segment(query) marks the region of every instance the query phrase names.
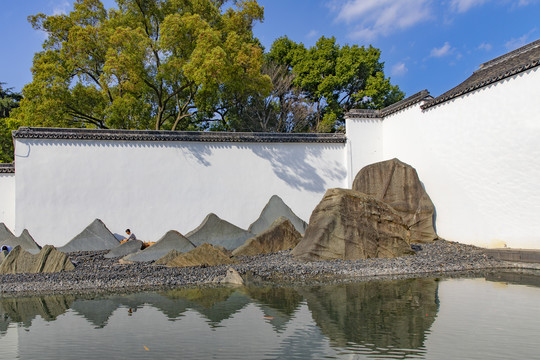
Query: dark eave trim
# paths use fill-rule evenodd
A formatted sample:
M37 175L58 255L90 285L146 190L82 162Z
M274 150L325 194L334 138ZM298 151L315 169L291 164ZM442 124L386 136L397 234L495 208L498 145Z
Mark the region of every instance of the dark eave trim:
M15 168L13 163L0 163L0 173L15 173Z
M38 139L61 140L90 140L113 141L176 141L199 142L232 142L255 143L346 143L346 134L338 133L327 134L311 133L267 133L217 132L195 132L136 130L112 130L90 129L50 128L22 127L12 133L14 139Z
M366 109L354 109L350 111L346 114L346 117L353 118L382 118L404 109L416 104L422 101L428 101L433 99L428 90L423 90L380 110Z

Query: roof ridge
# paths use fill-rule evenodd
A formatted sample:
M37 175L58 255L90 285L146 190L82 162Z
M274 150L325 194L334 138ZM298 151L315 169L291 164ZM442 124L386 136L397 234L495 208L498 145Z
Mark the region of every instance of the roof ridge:
M479 69L473 72L474 73L484 70L492 66L496 65L513 57L520 55L533 49L540 46L540 39L537 40L512 51L495 58L484 63L480 64Z
M246 142L285 143L289 142L308 143L344 143L346 139L345 135L341 133L272 133L250 132L213 132L150 130L121 130L99 129L61 128L48 128L22 127L12 132L13 137L17 139L46 139L69 140L92 140L127 141L175 141L208 142Z

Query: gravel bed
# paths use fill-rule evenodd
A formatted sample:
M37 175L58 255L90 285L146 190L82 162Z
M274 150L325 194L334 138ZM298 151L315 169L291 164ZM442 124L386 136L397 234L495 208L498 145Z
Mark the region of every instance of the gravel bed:
M165 287L176 287L189 285L216 284L225 274L227 269L232 266L250 282L298 283L315 282L324 282L348 279L360 280L365 279L396 277L421 277L427 274L437 274L453 272L464 272L500 268L514 268L520 266L514 263L497 260L485 254L481 248L443 240L439 240L429 244L418 244L412 245L415 255L389 259L372 259L351 261L337 260L331 261L305 262L297 260L287 251L266 255L246 256L237 257L237 264L206 267L170 268L150 263L120 264L117 259L107 259L103 256L107 251L68 253L69 257L76 265L75 271L50 274L18 274L0 275L0 294L23 294L92 291L148 290Z

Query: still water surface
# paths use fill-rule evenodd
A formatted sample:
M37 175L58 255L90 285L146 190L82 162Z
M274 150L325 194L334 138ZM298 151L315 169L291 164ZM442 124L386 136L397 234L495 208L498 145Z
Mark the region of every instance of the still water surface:
M189 289L116 295L85 296L75 295L32 297L0 300L0 359L304 359L540 359L540 277L500 273L490 278L462 279L421 279L343 284L311 287L268 287Z

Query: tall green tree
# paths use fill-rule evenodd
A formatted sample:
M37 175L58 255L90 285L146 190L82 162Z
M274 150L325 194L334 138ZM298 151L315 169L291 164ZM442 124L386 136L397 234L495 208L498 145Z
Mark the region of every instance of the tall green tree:
M117 0L117 9L106 10L100 0L75 0L73 11L66 15L47 16L42 14L28 17L34 28L45 32L48 36L43 45L44 50L35 55L33 67L33 80L23 88L24 98L14 116L25 125L142 129L196 129L210 120L218 119L224 128L228 128L227 117L214 115L233 101L243 101L254 94L269 93L271 86L270 78L260 72L263 61L262 49L252 32L253 23L263 19L263 10L255 0L232 1L230 8L225 0Z
M11 111L19 106L19 103L22 98L21 94L14 92L13 93L11 88L3 88L4 83L0 82L0 162L13 162L13 143L11 133L11 131L18 127L18 123L14 120L9 118Z
M298 44L285 37L278 38L273 44L267 56L269 60L287 67L294 76L293 84L313 106L313 114L309 125L311 131L329 132L339 130L343 127L344 114L354 108L367 108L380 109L402 99L404 95L398 86L390 84L390 79L384 76L384 63L380 61L380 50L371 46L367 47L354 45L339 46L334 37L329 38L322 36L313 47L306 49L302 43Z

